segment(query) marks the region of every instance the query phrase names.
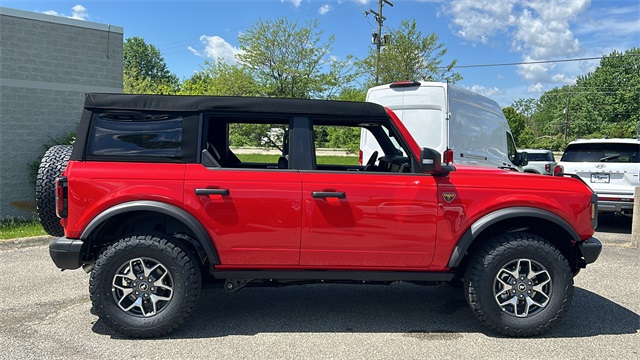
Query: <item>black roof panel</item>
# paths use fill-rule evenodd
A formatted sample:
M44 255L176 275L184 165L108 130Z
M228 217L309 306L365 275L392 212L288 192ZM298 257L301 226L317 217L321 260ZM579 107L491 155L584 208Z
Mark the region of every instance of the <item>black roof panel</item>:
M239 111L257 113L270 113L312 115L321 115L371 117L387 117L386 112L382 106L374 103L320 100L291 99L279 98L257 97L192 96L168 95L149 95L98 93L90 93L86 95L84 107L89 110L156 111L196 112L228 111L233 112Z

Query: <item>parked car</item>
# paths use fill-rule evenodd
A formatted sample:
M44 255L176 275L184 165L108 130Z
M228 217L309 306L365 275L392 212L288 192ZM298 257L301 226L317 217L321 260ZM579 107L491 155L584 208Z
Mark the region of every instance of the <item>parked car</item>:
M39 171L36 195L39 213L50 233L60 237L49 245L51 260L61 269L83 269L90 273L89 290L94 312L116 332L133 337L155 337L170 333L186 319L198 303L203 279L214 279L230 293L253 286L280 286L327 282L369 284L462 282L470 310L490 329L509 336L533 336L548 330L568 312L573 295L573 276L600 256L601 244L593 235L597 222L596 196L582 181L568 177L545 178L503 169L441 163L442 155L436 150L420 147L394 113L375 103L265 98L104 94L87 94L74 147L55 147L48 151ZM346 133L368 130L380 149L363 164L335 164L318 156L315 133L330 127ZM231 134L252 129L283 129L270 134L282 136L274 141L283 154L276 160L248 161L228 147ZM202 308L220 306L214 302Z
M640 186L640 139L628 139L614 138L612 139L600 139L578 140L569 143L560 161L554 171L555 173L574 174L578 176L594 190L598 197L598 208L600 212L606 212L630 216L633 210L634 196L635 187Z
M552 151L548 150L538 149L522 149L518 152L526 152L528 155L528 164L522 167L523 172L547 175L552 175L555 167L557 163L556 162Z

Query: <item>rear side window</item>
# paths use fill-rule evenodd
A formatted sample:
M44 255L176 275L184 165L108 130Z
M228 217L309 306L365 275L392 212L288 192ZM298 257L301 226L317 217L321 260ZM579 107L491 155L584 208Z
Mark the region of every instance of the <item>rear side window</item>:
M582 144L573 144L568 146L563 155L561 161L566 162L602 162L625 163L639 163L640 145L636 144L620 143L584 143Z
M551 153L533 153L529 152L528 155L528 160L531 161L554 161L553 156Z
M89 152L93 155L104 156L135 156L169 158L177 158L181 156L182 144L183 117L171 115L133 115L99 114L95 118L92 130Z

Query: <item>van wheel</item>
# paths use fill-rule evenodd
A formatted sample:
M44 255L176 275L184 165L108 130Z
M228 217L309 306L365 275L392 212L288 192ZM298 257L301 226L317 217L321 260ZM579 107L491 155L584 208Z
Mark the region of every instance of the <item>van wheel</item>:
M64 236L64 230L56 214L55 205L55 192L56 180L61 176L65 169L69 160L73 146L71 145L58 145L50 148L46 151L41 161L36 178L35 196L37 212L40 222L43 228L49 235L56 236Z
M468 303L477 318L490 328L504 335L522 337L538 335L547 331L565 315L573 298L573 275L568 262L559 250L539 237L528 233L513 233L498 236L479 249L469 265L465 278L465 291Z
M197 303L201 289L201 276L195 256L183 245L170 236L162 233L134 234L123 238L107 248L99 257L91 274L90 281L90 291L93 308L97 314L107 325L120 334L131 337L156 337L165 335L176 329L190 314Z

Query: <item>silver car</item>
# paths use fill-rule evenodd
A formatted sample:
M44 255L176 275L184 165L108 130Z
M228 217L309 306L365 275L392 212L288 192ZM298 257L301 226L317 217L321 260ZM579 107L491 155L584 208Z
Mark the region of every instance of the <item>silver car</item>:
M556 165L555 159L553 154L551 150L537 149L522 149L517 152L528 152L528 164L522 168L523 172L540 174L547 175L553 175L553 170Z

